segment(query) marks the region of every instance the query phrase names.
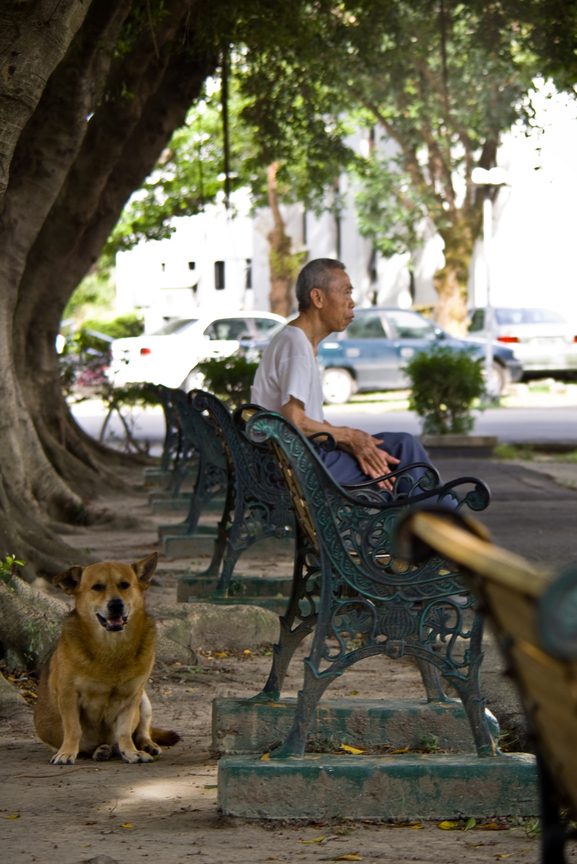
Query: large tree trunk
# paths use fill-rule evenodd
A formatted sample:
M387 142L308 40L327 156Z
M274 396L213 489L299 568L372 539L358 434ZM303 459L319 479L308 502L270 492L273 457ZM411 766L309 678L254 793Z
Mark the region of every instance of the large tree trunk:
M156 0L144 6L129 0L85 0L86 18L53 74L15 147L0 225L0 396L3 411L0 420L0 554L13 553L27 561L25 575L53 575L73 563L86 563L86 556L70 549L50 531L49 520L80 522L90 518L90 500L102 490L120 482L106 464L108 450L85 435L72 418L59 387L57 357L53 348L62 312L74 288L96 260L127 199L151 170L217 61L215 45L195 0ZM210 47L206 50L195 36L198 19L206 26L203 35ZM120 36L123 40L123 51L115 50ZM60 7L74 6L62 0ZM1 154L9 151L9 140Z
M0 181L0 208L8 184L11 160L21 132L37 105L49 77L64 55L74 35L82 23L90 5L89 0L24 0L4 0L0 5Z
M459 213L452 226L439 230L445 244L444 248L445 266L435 273L433 281L439 297L437 308L437 320L440 326L455 337L464 336L467 330L467 308L469 267L474 245L480 226L480 215L475 211L467 217Z
M291 239L286 233L285 226L280 210L278 196L278 185L277 181L278 163L274 162L268 167L267 176L267 183L269 204L273 217L273 228L267 236L270 245L269 260L270 282L269 304L271 312L287 317L292 311L294 299L292 289L294 261Z

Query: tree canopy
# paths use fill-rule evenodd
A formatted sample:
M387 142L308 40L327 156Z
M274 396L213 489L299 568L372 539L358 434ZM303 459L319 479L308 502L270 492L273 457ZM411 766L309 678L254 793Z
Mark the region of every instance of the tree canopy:
M376 130L373 154L359 169L366 172L367 228L377 242L411 245L418 231L405 212L430 214L445 240L446 266L437 279L442 314L461 320L450 311L461 303L470 253L479 225L479 200L469 183L470 167L493 163L500 133L522 112L531 74L542 71L569 88L575 77L575 5L545 0L458 4L455 0L293 0L272 6L267 0L227 0L201 5L189 0L60 0L5 0L0 11L0 45L3 61L0 89L0 385L3 411L0 426L0 550L27 560L27 572L51 574L87 557L70 549L60 538L63 523L108 518L93 504L99 493L121 484L114 466L121 457L88 437L73 420L61 391L54 343L62 313L74 289L96 261L133 193L138 190L115 238L128 245L137 236L159 236L170 227L165 204L180 212L194 212L215 194L223 171L216 96L205 88L227 57L234 61L236 84L229 93L234 127L230 168L233 183L250 182L258 200L278 201L279 195L318 200L351 155L346 146L346 116L351 113ZM398 211L372 210L371 190L378 183ZM396 149L385 150L378 141L382 128ZM282 225L273 241L283 250ZM198 114L199 99L208 104L204 115Z

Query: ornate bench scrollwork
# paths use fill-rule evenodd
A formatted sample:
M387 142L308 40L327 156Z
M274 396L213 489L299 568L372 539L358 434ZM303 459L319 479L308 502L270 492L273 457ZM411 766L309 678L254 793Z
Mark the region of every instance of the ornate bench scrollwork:
M479 756L492 756L498 752L479 686L483 619L472 609L473 599L455 566L439 555L418 566L392 554L392 537L397 521L408 509L433 503L457 510L465 506L482 511L491 500L487 486L475 478L467 477L439 486L436 471L427 465L412 466L390 475L396 481L387 501L371 485L347 490L335 482L309 442L281 415L261 410L248 420L245 434L256 443L270 442L291 495L296 518L297 544L293 590L287 613L281 620L281 636L275 649L270 677L258 699L279 697L286 670L295 648L305 635L314 630L312 648L304 663L304 685L298 697L295 723L285 743L271 754L271 758L303 755L312 715L327 686L357 661L373 655L414 656L419 666L429 701L447 700L438 673L455 688L466 710ZM310 599L308 615L300 610L302 597Z

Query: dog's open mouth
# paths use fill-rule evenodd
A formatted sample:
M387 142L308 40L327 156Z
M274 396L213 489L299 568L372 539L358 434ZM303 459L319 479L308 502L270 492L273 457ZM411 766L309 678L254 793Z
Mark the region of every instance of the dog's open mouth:
M107 619L100 615L101 614L96 613L98 619L100 623L106 630L111 631L119 631L123 629L128 620L128 616L118 616L112 617Z

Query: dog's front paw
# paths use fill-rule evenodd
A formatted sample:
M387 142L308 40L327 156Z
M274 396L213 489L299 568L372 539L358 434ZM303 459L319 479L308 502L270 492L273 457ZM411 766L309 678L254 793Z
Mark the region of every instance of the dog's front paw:
M72 753L61 750L51 758L51 764L57 765L68 764L74 764L76 757L77 753Z
M120 751L120 755L123 761L130 764L152 762L154 757L143 751L137 750L132 751Z

